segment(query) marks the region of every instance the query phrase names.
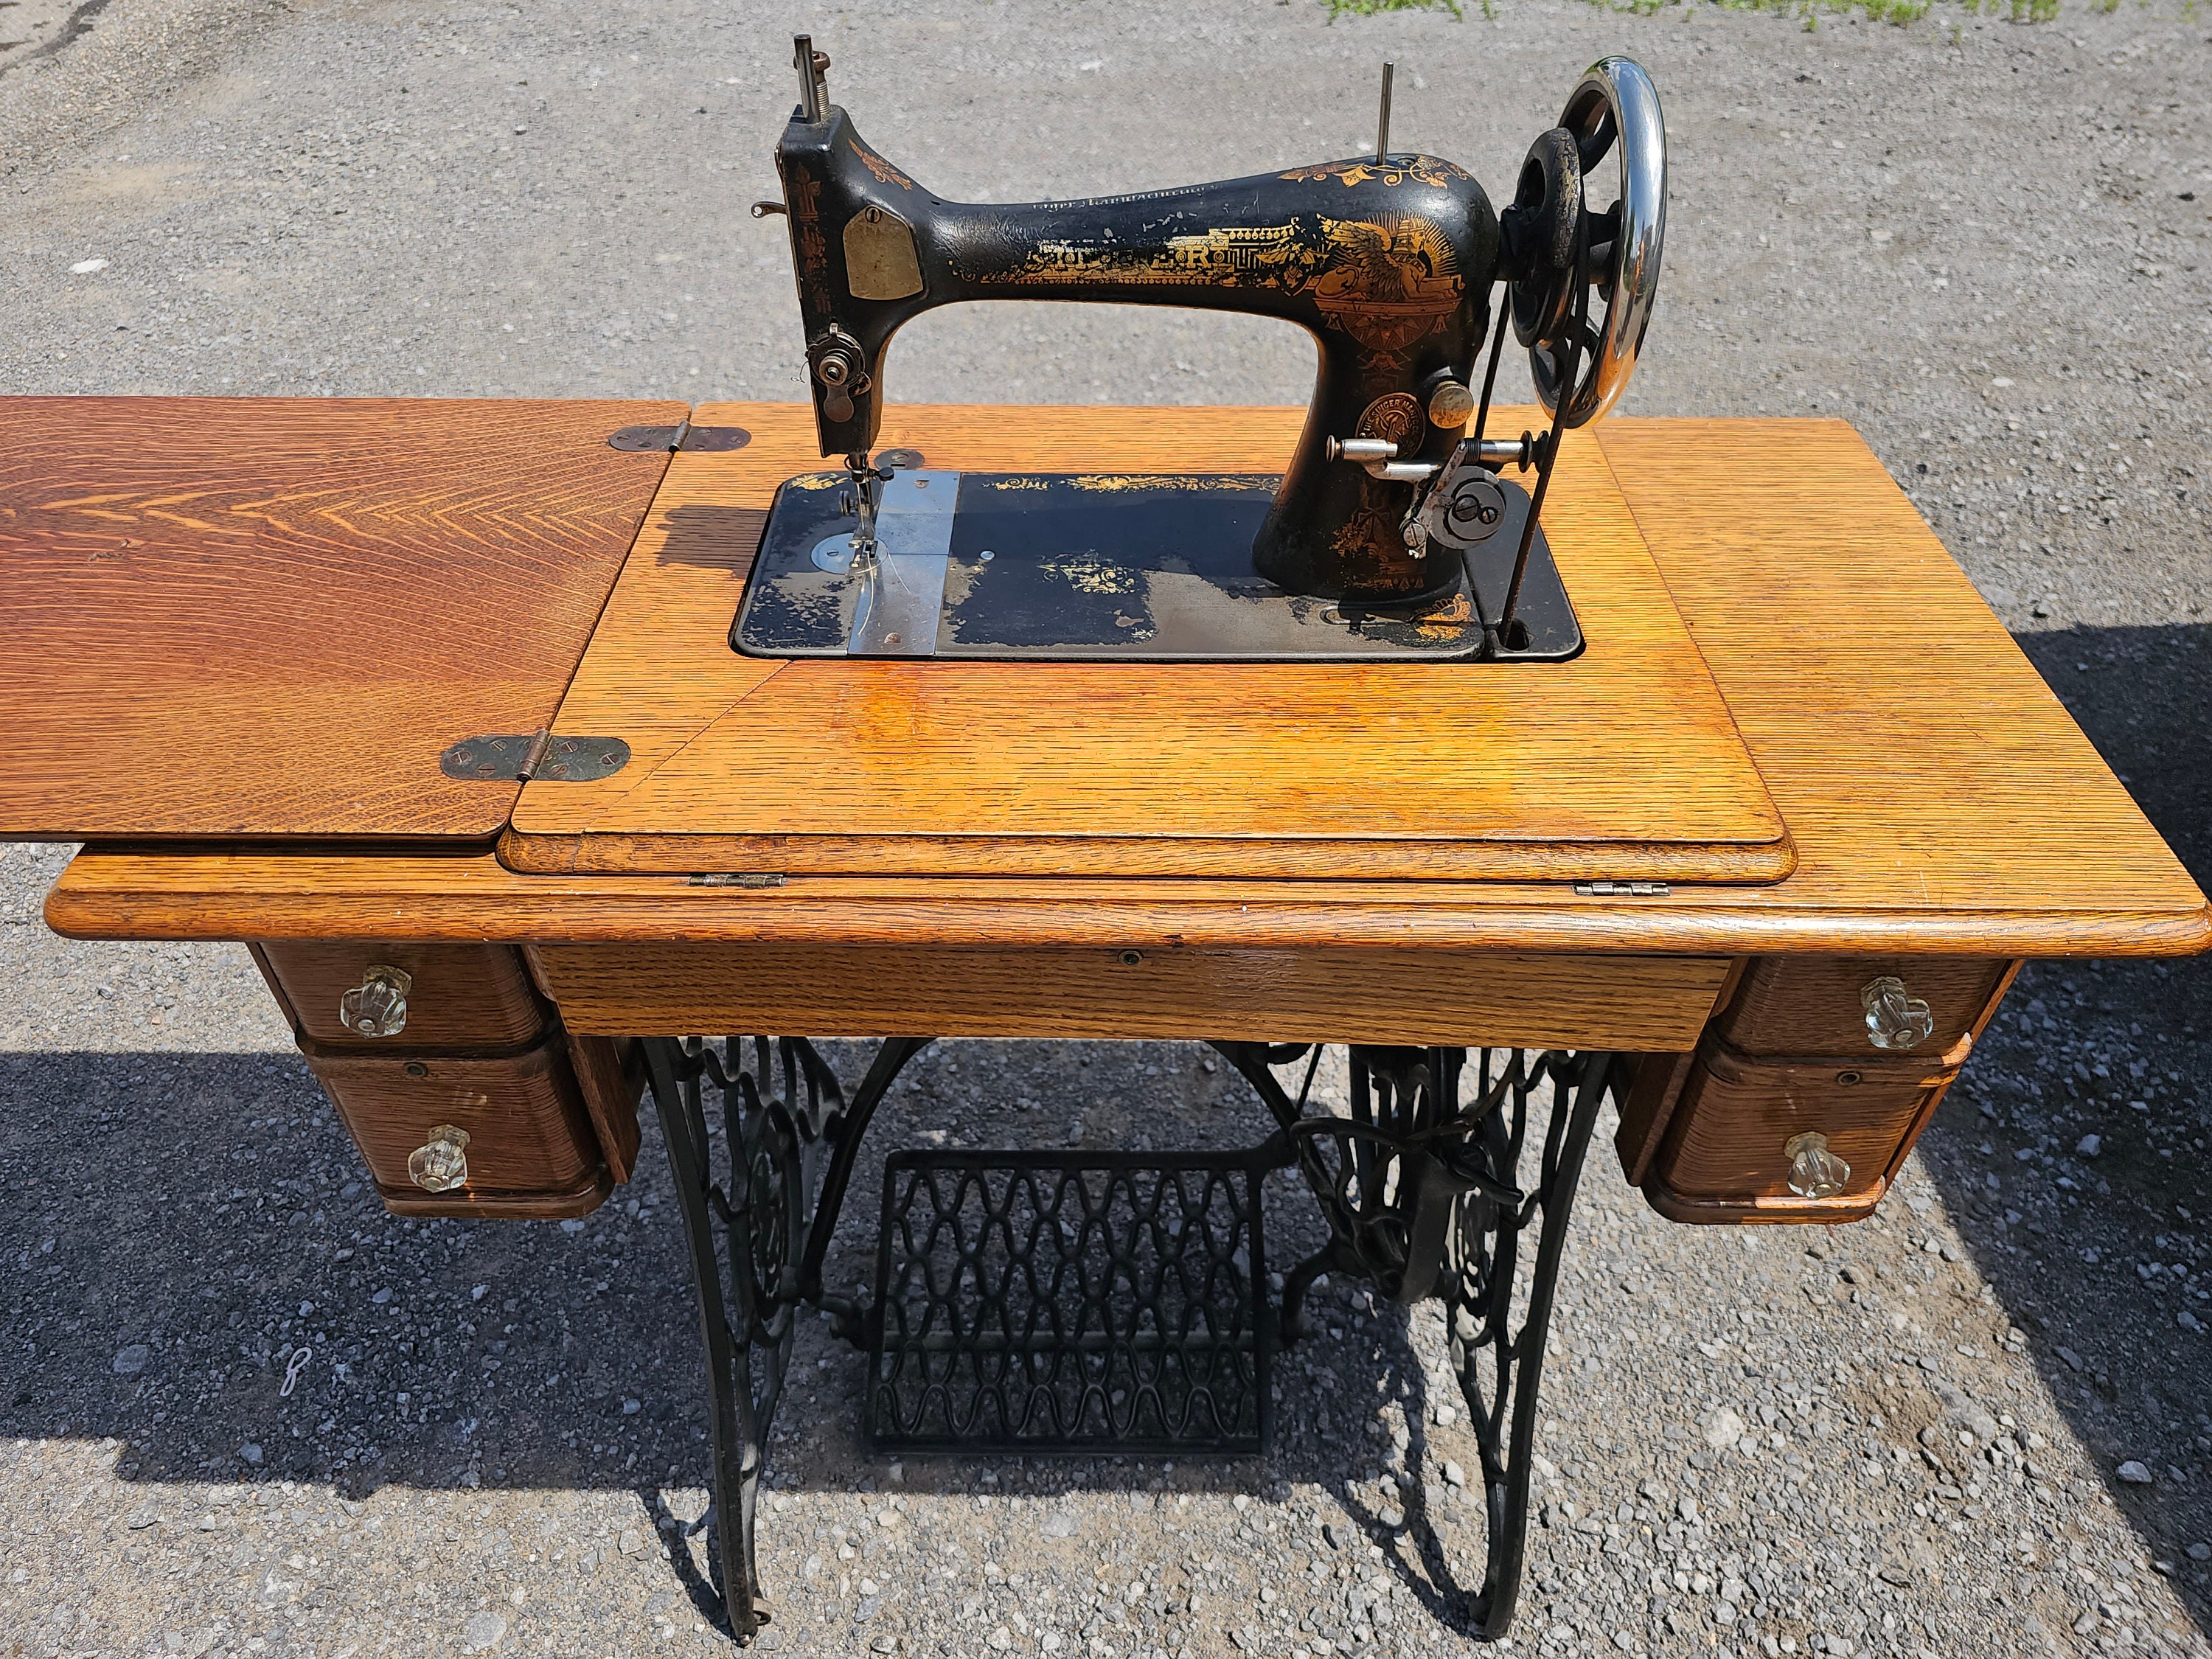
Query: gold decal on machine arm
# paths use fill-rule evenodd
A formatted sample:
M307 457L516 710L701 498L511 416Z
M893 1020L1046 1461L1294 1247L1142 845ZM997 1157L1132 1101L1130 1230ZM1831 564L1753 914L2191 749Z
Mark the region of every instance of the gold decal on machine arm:
M1295 293L1323 256L1308 244L1295 221L1278 227L1224 228L1170 239L1164 249L1131 249L1063 240L1038 244L1020 267L1010 271L958 272L962 278L981 285L1058 286L1106 282L1177 286L1286 287Z
M1246 492L1255 488L1252 479L1237 475L1104 474L1099 475L1055 475L1049 478L1017 476L991 480L986 488L997 490L1043 490L1057 487L1096 493L1115 493L1167 488L1180 492Z
M894 184L910 191L915 188L911 179L886 161L874 155L856 140L848 140L853 154L880 183Z
M798 279L802 293L810 305L825 310L829 303L825 267L827 246L819 224L819 203L823 183L799 167L793 167L787 182L796 232L794 240Z
M1425 155L1394 157L1381 161L1367 159L1316 165L1294 169L1279 175L1283 180L1293 182L1320 181L1335 178L1348 187L1377 178L1387 186L1396 186L1410 178L1419 183L1442 188L1454 179L1466 179L1472 176L1454 162Z
M1312 284L1313 301L1329 321L1376 352L1393 352L1444 325L1459 304L1464 286L1453 248L1442 230L1426 217L1390 216L1376 222L1322 220L1322 228L1332 251L1328 268Z

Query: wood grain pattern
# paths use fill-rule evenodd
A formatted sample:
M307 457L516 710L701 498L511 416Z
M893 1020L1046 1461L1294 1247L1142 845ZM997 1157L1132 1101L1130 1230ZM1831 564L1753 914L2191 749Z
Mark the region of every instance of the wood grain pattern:
M485 844L503 825L520 786L449 781L437 769L441 750L470 735L533 731L550 721L668 459L609 450L605 435L628 423L675 423L685 407L673 403L195 398L0 398L0 722L9 732L9 763L0 770L0 835L13 837L464 837Z
M1648 1053L1636 1056L1632 1085L1620 1105L1614 1146L1625 1175L1632 1185L1641 1185L1661 1145L1696 1057L1694 1049L1686 1048L1670 1053Z
M1817 1130L1852 1170L1844 1197L1860 1194L1885 1179L1930 1091L1948 1087L1966 1056L1966 1044L1915 1063L1911 1057L1842 1063L1826 1057L1750 1057L1709 1038L1700 1049L1647 1181L1686 1199L1790 1198L1786 1141L1799 1133Z
M1715 1023L1715 1032L1738 1051L1749 1055L1823 1054L1881 1059L1893 1054L1873 1045L1865 1025L1862 988L1878 976L1898 976L1910 993L1928 1002L1936 1029L1913 1052L1941 1053L1984 1017L1995 985L2007 975L2008 963L1996 958L1818 957L1759 958L1751 964L1740 988Z
M604 1202L612 1191L613 1183L609 1171L602 1165L574 1188L564 1193L489 1193L479 1194L431 1194L416 1188L387 1188L379 1184L378 1192L388 1213L402 1217L441 1217L522 1220L568 1219L588 1214Z
M332 1098L383 1194L409 1200L411 1213L470 1213L489 1200L526 1199L571 1205L598 1184L602 1161L562 1045L550 1043L501 1058L387 1055L302 1045L311 1066ZM407 1160L441 1124L467 1131L467 1182L451 1192L433 1194L412 1186Z
M531 946L532 963L572 1030L645 1036L720 1030L798 1032L814 1036L907 1035L1111 1038L1159 1037L1651 1048L1688 1047L1705 1024L1731 965L1723 959L1650 956L1547 957L1393 951L967 950L670 944Z
M2067 894L2009 890L1994 880L1989 902L1956 910L1847 908L1836 890L1852 872L1832 864L1816 890L1796 878L1771 888L1680 889L1663 898L1580 897L1565 885L1470 883L802 877L770 890L696 885L679 877L518 875L491 858L269 854L216 848L185 854L91 846L73 861L46 900L46 922L65 937L88 939L319 938L361 931L416 939L599 941L688 940L970 946L1182 945L1213 948L1405 947L1455 951L1658 951L1684 954L1821 953L2065 957L2185 956L2204 949L2212 930L2203 908L2074 909ZM1987 849L1962 841L1960 858L1987 858Z
M1579 898L1566 885L1470 881L1307 881L798 876L775 890L690 887L679 877L515 875L488 858L279 857L220 848L191 858L125 848L88 849L48 898L49 924L75 937L202 939L335 936L933 945L1262 948L1386 946L1471 951L2039 957L2191 954L2212 944L2212 909L1863 443L1834 422L1611 421L1595 431L1792 828L1800 865L1787 880L1765 887L1680 886L1665 898ZM2033 778L2032 789L2002 782L2008 765ZM1693 512L1653 505L1692 497Z
M1887 1177L1875 1180L1863 1190L1820 1200L1804 1199L1797 1195L1716 1198L1694 1198L1678 1194L1661 1182L1648 1182L1642 1190L1654 1210L1668 1220L1688 1224L1760 1225L1765 1224L1844 1224L1861 1220L1874 1213L1888 1188Z
M1792 885L1809 908L1960 911L2031 904L2078 912L2203 910L2203 896L1865 443L1842 421L1623 419L1597 428L1600 444L1796 840L1801 864Z
M994 663L943 661L768 661L736 656L726 639L765 509L786 477L819 468L810 413L799 405L705 405L696 418L752 432L743 451L678 456L556 723L556 731L620 735L633 746L630 766L603 782L526 787L501 856L527 872L750 870L957 873L1772 880L1790 867L1788 838L1594 442L1571 437L1553 488L1546 527L1590 644L1580 659L1561 665ZM884 442L919 447L934 468L1251 471L1280 465L1304 417L1297 410L983 409L948 405L889 410Z
M324 1046L372 1051L399 1048L505 1048L527 1043L544 1029L544 1021L520 957L511 947L428 944L406 940L261 941L260 949L299 1032ZM339 999L375 965L394 967L411 976L404 1030L392 1037L368 1038L351 1031L339 1018Z
M1978 1018L1949 1052L1959 1056L1961 1067L1974 1045L1980 1042L1987 1028L2026 963L2022 959L2006 963ZM1948 1086L1930 1092L1892 1158L1887 1178L1893 1182L1900 1167L1932 1119L1948 1091Z
M1858 1219L1872 1212L1937 1110L2025 963L2017 960L2002 965L1969 1029L1933 1061L1933 1084L1920 1091L1917 1109L1892 1148L1880 1176L1852 1190L1826 1200L1809 1200L1786 1191L1745 1188L1729 1192L1701 1194L1679 1190L1658 1159L1648 1157L1632 1176L1657 1212L1678 1222L1708 1224L1835 1223ZM1725 1054L1732 1069L1795 1065L1816 1076L1863 1070L1856 1059L1814 1060L1742 1057L1710 1033L1698 1052L1700 1058ZM1730 1133L1724 1122L1712 1127L1686 1126L1680 1133L1723 1144ZM1885 1063L1885 1075L1910 1080L1913 1068L1903 1058ZM1731 1112L1726 1104L1714 1108L1724 1120ZM1808 966L1820 963L1820 958L1803 958Z
M643 1083L642 1057L635 1057L635 1044L615 1037L569 1034L568 1057L608 1170L616 1183L628 1182L633 1174L641 1142L638 1106Z

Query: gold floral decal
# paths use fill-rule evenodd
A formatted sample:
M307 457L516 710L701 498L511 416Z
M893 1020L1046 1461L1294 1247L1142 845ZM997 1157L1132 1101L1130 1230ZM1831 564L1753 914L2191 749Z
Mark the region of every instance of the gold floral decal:
M1459 306L1464 286L1452 246L1442 230L1426 217L1385 215L1377 222L1322 220L1332 256L1327 270L1310 285L1314 301L1328 320L1374 352L1392 353L1443 325Z
M1284 173L1279 176L1285 181L1322 181L1334 177L1348 188L1371 179L1380 179L1385 185L1396 186L1410 178L1422 184L1440 187L1455 179L1471 178L1466 170L1449 161L1422 155L1380 161L1370 159L1319 164Z
M875 155L857 141L848 140L854 154L880 183L894 183L907 190L915 189L912 181L889 162Z
M1216 286L1232 288L1286 288L1295 294L1321 256L1302 240L1296 220L1283 226L1214 228L1200 234L1171 237L1164 249L1133 249L1060 240L1042 242L1031 251L1021 266L1011 270L958 270L962 278L981 285L1058 286L1112 283L1129 285Z

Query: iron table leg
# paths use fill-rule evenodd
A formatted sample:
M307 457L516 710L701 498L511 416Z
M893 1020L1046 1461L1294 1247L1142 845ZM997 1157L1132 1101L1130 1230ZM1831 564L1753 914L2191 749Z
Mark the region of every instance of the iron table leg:
M748 1644L773 1615L759 1584L755 1553L757 1498L769 1432L795 1337L797 1310L806 1299L828 1304L820 1289L821 1266L842 1205L857 1144L898 1072L931 1038L888 1039L848 1106L831 1068L803 1040L730 1037L722 1054L698 1039L645 1039L648 1079L666 1141L690 1255L708 1372L714 1564L732 1636ZM720 1120L710 1126L704 1086L719 1094ZM713 1139L723 1141L720 1179Z
M1613 1074L1612 1055L1579 1055L1553 1070L1556 1092L1535 1182L1517 1212L1510 1213L1486 1195L1471 1194L1462 1203L1451 1280L1443 1286L1451 1355L1480 1444L1486 1498L1487 1558L1484 1581L1468 1608L1474 1633L1488 1641L1505 1635L1517 1606L1527 1529L1528 1502L1541 1373L1557 1280L1574 1197L1601 1102ZM1534 1224L1540 1231L1524 1319L1516 1332L1510 1324L1519 1236ZM1525 1113L1501 1134L1498 1151L1517 1164ZM1491 1361L1491 1384L1486 1391L1482 1373L1485 1356Z
M1355 1047L1349 1115L1310 1115L1305 1103L1319 1050L1218 1042L1274 1117L1329 1224L1329 1243L1286 1276L1280 1328L1285 1342L1300 1334L1299 1305L1322 1271L1364 1277L1404 1306L1436 1297L1444 1302L1450 1352L1480 1447L1488 1521L1486 1575L1468 1610L1474 1635L1490 1640L1505 1634L1517 1603L1543 1353L1574 1194L1601 1102L1615 1073L1611 1054ZM730 1037L722 1052L698 1039L646 1039L648 1077L667 1143L692 1260L709 1375L714 1564L732 1636L747 1644L772 1617L755 1565L755 1507L769 1431L805 1302L830 1308L840 1334L860 1340L866 1313L823 1294L821 1273L863 1133L897 1073L931 1039L887 1039L848 1105L831 1070L803 1040ZM1553 1097L1533 1187L1516 1184L1537 1096L1548 1085ZM1521 1237L1536 1228L1536 1255L1520 1326L1512 1323ZM1305 1085L1293 1098L1270 1069L1310 1054ZM707 1087L720 1097L719 1121L709 1119Z
M1481 1450L1486 1502L1487 1556L1483 1583L1468 1608L1475 1635L1488 1640L1504 1635L1517 1603L1541 1364L1572 1200L1601 1102L1615 1073L1609 1054L1353 1047L1348 1115L1310 1115L1306 1105L1320 1051L1249 1043L1218 1043L1297 1146L1299 1164L1330 1226L1329 1243L1286 1275L1282 1322L1285 1343L1302 1334L1301 1306L1309 1287L1325 1271L1364 1279L1402 1306L1435 1297L1444 1301L1450 1352ZM1553 1098L1534 1187L1517 1185L1535 1095L1548 1082ZM1537 1227L1537 1250L1522 1324L1511 1323L1521 1236ZM1305 1083L1293 1097L1271 1067L1308 1058Z

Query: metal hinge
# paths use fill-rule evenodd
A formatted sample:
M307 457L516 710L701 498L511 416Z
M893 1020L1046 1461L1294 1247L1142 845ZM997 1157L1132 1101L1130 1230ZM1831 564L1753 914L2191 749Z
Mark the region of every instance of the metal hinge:
M687 884L693 886L718 887L734 887L748 889L772 889L785 886L787 878L784 874L776 872L744 872L717 873L693 873L687 878Z
M608 447L624 452L725 453L742 448L750 441L750 432L738 427L693 426L687 418L674 427L635 425L618 429L607 438Z
M439 768L447 777L470 781L544 780L550 781L580 782L599 781L621 770L631 756L625 741L615 738L556 736L546 728L532 733L480 736L458 742L441 753Z
M1574 885L1575 894L1583 896L1668 896L1672 890L1667 883L1654 881L1638 881L1619 882L1607 880L1578 883Z

